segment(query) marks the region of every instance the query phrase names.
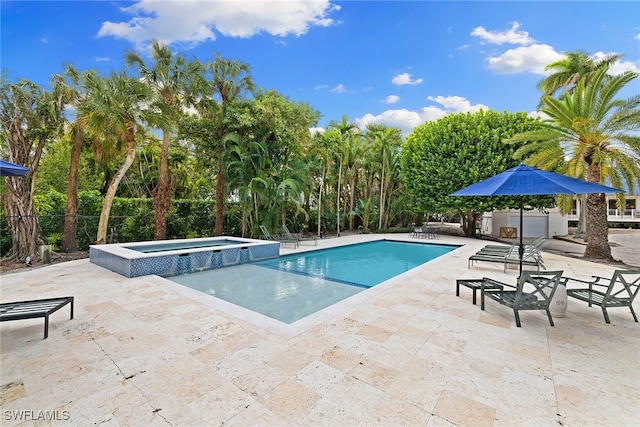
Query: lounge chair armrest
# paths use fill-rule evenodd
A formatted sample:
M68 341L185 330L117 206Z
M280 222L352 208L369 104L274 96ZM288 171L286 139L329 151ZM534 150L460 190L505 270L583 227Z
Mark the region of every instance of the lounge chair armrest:
M501 291L502 289L503 291L504 287L515 288L511 285L509 285L495 280L490 278L484 277L482 281L481 288L484 288L486 285L495 286L499 287Z
M602 284L598 283L601 279L605 281L609 281L612 279L604 277L593 275L592 277L596 280L589 282L595 285L608 287L608 284Z
M573 281L582 283L587 284L592 283L589 281L583 280L570 277L566 277L564 276L559 280L564 281L565 286L570 282L568 281Z

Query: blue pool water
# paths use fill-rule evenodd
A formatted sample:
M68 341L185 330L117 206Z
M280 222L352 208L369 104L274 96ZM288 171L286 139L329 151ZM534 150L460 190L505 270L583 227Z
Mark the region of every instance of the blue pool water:
M123 246L124 248L144 253L167 252L167 251L191 249L225 246L245 243L245 242L236 240L226 239L218 239L216 240L207 240L200 242L181 242L183 241L155 244L147 244L143 246Z
M453 250L458 246L380 240L371 242L306 252L254 263L170 277L170 280L284 322L291 323L407 271Z

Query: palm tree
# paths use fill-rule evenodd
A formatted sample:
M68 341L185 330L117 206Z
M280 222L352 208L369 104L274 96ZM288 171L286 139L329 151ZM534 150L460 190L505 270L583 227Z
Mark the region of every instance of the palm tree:
M152 123L156 124L161 123L162 114L157 110L153 108L153 94L147 85L124 74L112 72L109 78L102 77L93 71L85 75L84 82L85 88L88 92L86 102L80 103L78 111L78 118L80 125L92 135L95 149L99 158L106 159L111 157L116 153L125 152L124 160L112 177L107 190L99 221L96 241L99 245L105 243L110 212L116 192L121 181L129 168L134 161L136 149L139 141L146 133L145 125Z
M340 216L340 200L342 196L342 177L343 165L349 162L348 156L349 152L350 139L355 138L359 138L360 130L354 122L349 122L347 114L343 116L340 122L335 121L331 121L327 128L331 130L330 134L336 138L335 142L337 145L335 153L338 159L337 192L336 190L337 207L336 211L337 215L337 235L340 236L340 225L341 221Z
M224 137L229 133L224 121L227 117L226 111L230 103L238 100L246 92L253 93L255 85L250 73L250 65L236 60L223 59L217 52L214 60L207 63L206 68L211 73L210 92L214 98L218 97L221 105L221 112L217 106L210 102L200 104L208 110L208 116L221 121L218 138L219 144L214 149L216 153L212 153L217 162L216 187L215 197L216 201L216 214L214 235L219 235L223 233L225 192L225 156L229 151L224 142Z
M640 138L637 133L640 128L640 95L633 96L627 100L615 99L622 88L638 77L639 73L629 72L614 76L607 75L608 68L604 67L595 72L590 78L582 77L572 92L567 92L560 100L550 96L543 97L541 111L549 118L539 123L538 129L517 135L509 140L511 142L526 141L527 145L520 150L531 150L531 145L559 145L570 160L569 165L573 175L582 176L583 164L587 182L604 183L607 179L614 187L620 187L625 181L630 188L634 188L640 181ZM583 257L607 260L612 260L608 239L607 207L605 194L588 194L587 199L589 241Z
M135 52L130 51L126 53L126 63L130 66L136 66L139 70L143 80L157 95L158 107L166 118L171 119L176 118L185 100L189 98L189 82L201 73L201 64L197 61L189 62L183 54L176 54L166 45L156 40L152 40L151 48L152 63L146 64L143 58ZM166 237L167 217L175 187L175 175L170 176L169 163L169 142L175 120L166 120L161 128L162 134L162 140L158 180L157 185L153 191L153 204L155 215L154 240L161 240Z
M383 125L370 125L368 128L368 137L372 140L373 146L373 153L379 160L380 167L379 186L379 215L378 228L387 228L388 226L390 204L388 198L390 199L389 188L393 174L399 170L399 150L402 140L401 134L399 128L389 128Z
M598 61L583 51L578 50L574 52L564 52L565 57L555 62L549 64L545 67L545 71L554 70L556 71L538 83L538 89L543 93L542 97L560 95L560 97L567 92L571 92L575 87L578 81L583 77L590 80L597 71L603 68L608 68L623 56L619 54L614 54L608 55Z
M545 68L546 71L552 70L556 71L539 82L538 89L543 93L538 108L542 107L542 99L546 96L556 96L560 98L566 93L570 93L574 90L577 83L581 77L585 77L589 82L595 72L603 68L608 68L623 56L619 54L614 54L608 55L601 59L597 60L585 52L579 50L577 51L564 53L565 57L555 62L548 64ZM587 233L587 209L581 209L579 219L575 233L576 237L584 238ZM566 206L571 199L564 197L558 197ZM586 206L586 195L581 195L581 202L582 206ZM578 178L584 178L584 175L575 175L568 173L572 176ZM584 168L578 168L579 171Z
M82 149L85 141L84 136L84 130L78 121L74 121L70 126L70 130L72 142L68 180L67 193L63 231L63 246L68 252L73 252L77 251L77 242L76 237L78 217L77 214L79 205L78 192L78 179ZM84 100L86 93L81 87L82 75L73 65L69 64L65 68L64 76L60 75L54 75L58 88L65 96L66 102L77 110L80 103Z

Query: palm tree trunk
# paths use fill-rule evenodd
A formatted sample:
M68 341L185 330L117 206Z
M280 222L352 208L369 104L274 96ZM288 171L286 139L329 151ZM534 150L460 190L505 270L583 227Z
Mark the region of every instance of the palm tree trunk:
M384 197L385 192L384 189L385 170L384 165L384 159L383 161L380 184L379 203L379 214L378 229L382 228L383 222L384 202L385 202Z
M216 182L216 213L214 233L215 236L219 236L223 234L224 210L224 188L225 184L224 167L221 154L218 160L218 168Z
M607 260L613 260L608 240L607 206L605 194L601 193L587 194L588 224L588 243L583 256L586 258L591 258ZM587 181L598 184L600 183L600 164L589 164L587 168Z
M318 207L318 222L317 237L320 238L321 236L321 221L322 215L321 217L322 205L322 195L324 186L324 182L326 169L324 166L323 169L320 186L319 190Z
M169 178L169 168L168 164L169 150L169 133L165 128L162 132L162 144L159 171L158 183L153 195L153 206L155 214L154 240L164 240L166 237L167 219L167 215L171 205L172 188Z
M82 129L75 127L73 135L73 142L71 151L69 177L67 192L67 197L65 209L65 214L63 234L63 247L66 251L73 252L77 251L77 244L76 235L78 218L77 214L79 205L78 194L78 177L81 152L84 142Z
M98 228L96 243L99 244L105 244L110 212L116 192L121 181L129 168L133 163L135 159L135 139L133 134L133 130L131 130L127 147L127 152L125 160L113 177L106 193L104 203L101 211Z

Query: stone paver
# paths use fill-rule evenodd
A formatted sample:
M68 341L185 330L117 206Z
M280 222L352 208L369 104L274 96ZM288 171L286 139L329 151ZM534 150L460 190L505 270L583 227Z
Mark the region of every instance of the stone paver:
M489 301L484 312L470 302L470 291L464 287L459 298L455 296L455 279L487 276L515 284L517 268L504 272L501 264L479 263L467 270L467 258L487 242L445 235L433 242L463 245L454 251L290 326L277 322L155 276L128 279L83 260L0 276L1 301L9 301L75 295L75 315L72 321L64 310L51 316L49 339L42 340L42 319L1 323L0 398L2 425L162 425L187 426L210 425L351 425L480 426L561 425L565 426L640 425L640 328L627 309L610 309L611 325L605 323L600 309L569 299L567 317L554 319L556 326L552 328L542 312L521 312L522 328L516 328L512 310ZM567 276L588 279L593 274L610 276L615 267L545 252L547 270L563 270ZM319 240L318 248L385 237L409 240L405 235L362 235ZM282 249L288 254L316 248L305 243L297 249Z

